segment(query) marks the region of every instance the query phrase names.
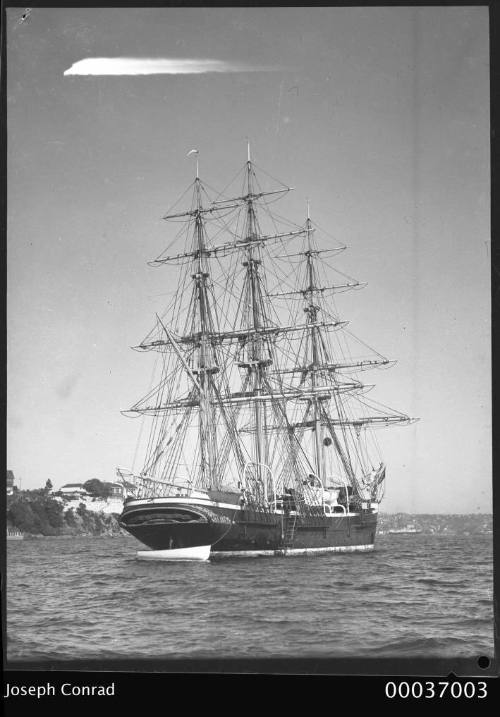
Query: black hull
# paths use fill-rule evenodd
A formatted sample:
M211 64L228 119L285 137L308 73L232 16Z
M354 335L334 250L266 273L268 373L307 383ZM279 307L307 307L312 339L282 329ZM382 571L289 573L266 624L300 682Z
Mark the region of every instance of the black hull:
M377 513L366 511L347 514L299 516L294 514L285 515L253 510L241 510L237 505L224 507L214 505L182 504L158 500L153 503L144 501L133 501L124 508L120 521L121 526L152 550L182 549L205 545L211 545L211 557L223 557L233 555L262 555L363 550L372 548L375 540Z

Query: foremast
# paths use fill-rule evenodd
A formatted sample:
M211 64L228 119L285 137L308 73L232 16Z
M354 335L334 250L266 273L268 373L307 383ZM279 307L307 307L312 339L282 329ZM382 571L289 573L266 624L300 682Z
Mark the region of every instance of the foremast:
M211 487L218 484L217 467L217 431L213 429L215 425L212 401L214 392L213 377L219 370L217 362L217 357L209 341L209 336L215 329L212 317L207 285L210 274L209 270L207 256L202 209L203 211L198 165L195 183L195 238L197 246L197 256L194 260L196 270L192 276L194 282L195 302L195 315L197 307L199 318L199 334L198 357L192 372L197 375L199 386L199 434L200 456L200 483L202 487ZM193 329L195 320L193 316Z
M179 480L177 473L186 448L190 455L191 465L187 483L191 488L220 489L224 476L229 471L228 454L233 452L234 462L241 472L246 461L239 445L236 426L229 407L221 400L221 396L230 393L225 375L224 360L220 353L220 328L210 264L215 255L210 248L206 233L206 219L221 211L204 205L201 197L205 189L199 177L198 162L190 210L164 215L163 219L187 222L192 237L184 252L173 257L162 255L149 264L156 266L188 261L182 278L174 292L173 317L165 322L157 315L157 325L135 349L143 351L155 350L161 354L163 363L162 378L159 384L124 414L139 414L153 416L154 420L150 434L144 467L139 476L142 493L167 495ZM197 441L189 441L188 432L197 424ZM181 316L186 316L180 334L178 326ZM191 286L190 296L185 290L189 282ZM187 388L181 388L187 382Z

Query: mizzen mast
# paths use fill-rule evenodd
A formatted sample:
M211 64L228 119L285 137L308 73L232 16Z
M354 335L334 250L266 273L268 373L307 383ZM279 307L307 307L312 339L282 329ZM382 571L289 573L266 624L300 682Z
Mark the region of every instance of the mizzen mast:
M307 280L304 296L306 303L304 310L307 316L307 324L310 324L311 360L310 366L311 374L311 385L314 393L317 383L317 370L319 365L318 336L319 329L317 319L320 308L315 302L315 294L317 290L312 256L312 225L310 217L310 208L308 199L307 204L306 234L307 242L306 260ZM322 444L322 432L320 402L320 396L315 395L311 398L313 411L314 433L314 446L316 474L323 485L324 473L324 456Z

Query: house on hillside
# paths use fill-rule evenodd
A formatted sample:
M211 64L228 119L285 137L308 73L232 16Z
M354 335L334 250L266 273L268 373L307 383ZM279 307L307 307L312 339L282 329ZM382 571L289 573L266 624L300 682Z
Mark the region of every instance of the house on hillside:
M14 482L15 481L14 474L12 470L7 470L6 473L7 491L7 495L11 495L13 494Z
M110 498L113 499L123 499L124 497L124 486L120 483L114 482L107 484L111 486L111 491Z
M61 487L58 492L64 497L71 499L75 499L87 496L89 495L82 483L69 483L71 484L66 484Z

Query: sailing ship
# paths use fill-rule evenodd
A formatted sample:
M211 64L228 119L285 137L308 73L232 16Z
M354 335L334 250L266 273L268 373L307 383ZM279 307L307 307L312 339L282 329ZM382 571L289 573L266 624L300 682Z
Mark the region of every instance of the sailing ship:
M187 155L196 155L196 177L184 194L191 193L189 208L168 212L163 219L181 224L169 247L150 264L166 271L166 282L175 287L163 317L157 314L153 328L135 349L141 352L156 352L160 376L152 389L124 414L151 418L141 471L116 469L127 493L119 524L149 548L136 554L142 559L203 560L228 557L294 555L373 549L379 505L384 493L386 467L379 451L375 429L415 420L366 397L372 386L361 383L360 372L395 364L353 335L336 309L336 295L365 286L332 265L330 260L346 248L327 235L311 218L308 201L303 224L296 224L276 214L272 205L292 190L257 168L248 151L247 160L233 182L219 195L199 177L197 149ZM276 183L269 188L261 187L261 175Z

